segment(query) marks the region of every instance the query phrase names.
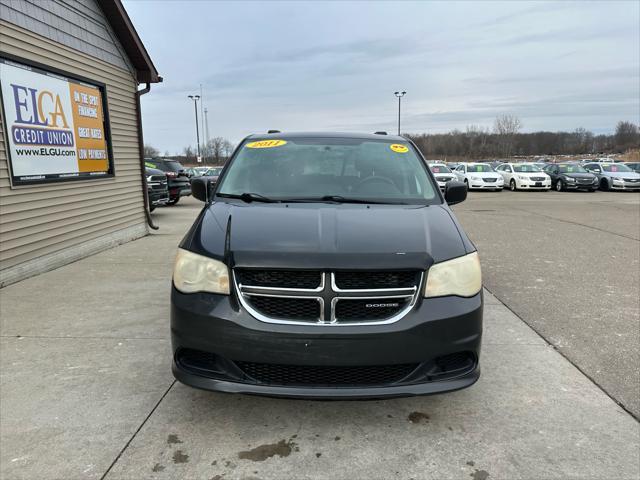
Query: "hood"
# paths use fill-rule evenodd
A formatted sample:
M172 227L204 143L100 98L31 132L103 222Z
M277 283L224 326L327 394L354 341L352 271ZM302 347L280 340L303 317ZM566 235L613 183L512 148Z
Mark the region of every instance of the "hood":
M216 258L228 258L231 266L274 268L300 268L323 269L376 268L423 269L433 263L464 255L470 251L468 240L464 241L448 208L440 205L420 206L329 204L264 204L220 201L212 204L201 214L201 220L193 232L187 249Z
M560 175L572 178L580 179L581 178L586 178L591 179L595 178L595 175L591 173L585 172L577 172L573 173L560 173Z
M433 174L436 179L451 179L455 178L455 174L451 173L435 173Z
M474 176L482 178L497 178L502 179L501 173L493 171L495 172L469 172L468 171L467 176Z
M602 175L609 177L615 178L632 179L636 179L640 178L640 174L635 172L608 172L604 171L603 170Z
M543 177L545 178L549 176L544 172L514 172L513 175L524 176L528 178L535 177Z

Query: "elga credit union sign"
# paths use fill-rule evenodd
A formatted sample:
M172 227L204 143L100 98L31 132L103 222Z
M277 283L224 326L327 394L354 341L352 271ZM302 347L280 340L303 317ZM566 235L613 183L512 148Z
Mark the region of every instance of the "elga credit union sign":
M0 58L0 79L4 126L8 147L12 185L30 184L57 181L102 178L113 175L113 164L110 152L110 141L104 101L105 97L104 86L54 73L8 59Z

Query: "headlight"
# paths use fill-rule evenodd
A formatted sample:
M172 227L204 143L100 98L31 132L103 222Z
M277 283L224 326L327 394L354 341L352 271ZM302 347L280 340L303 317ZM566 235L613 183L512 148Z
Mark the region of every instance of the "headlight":
M479 181L480 179L480 177L474 176L469 177L471 178L471 180Z
M152 178L151 176L147 176L146 178L147 182L152 182Z
M614 178L612 179L614 183L624 183L624 180L619 178Z
M574 182L576 181L575 178L569 177L565 177L565 180L568 182Z
M229 275L227 266L222 262L179 248L174 265L173 282L176 289L183 293L208 292L222 294L229 294Z
M452 295L464 297L470 297L478 293L482 286L481 270L479 258L477 252L450 260L435 264L427 271L427 280L424 293L424 297L436 297Z
M524 176L518 175L518 178L521 180L528 180L528 177Z

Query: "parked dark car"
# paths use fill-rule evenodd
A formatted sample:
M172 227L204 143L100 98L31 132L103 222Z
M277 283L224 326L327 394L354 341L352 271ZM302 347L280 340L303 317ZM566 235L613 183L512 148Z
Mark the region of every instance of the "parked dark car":
M564 162L566 163L549 164L542 170L551 177L552 188L558 191L569 190L585 190L593 192L598 189L598 178L594 175L586 170L580 164L571 162Z
M150 211L154 211L156 207L166 205L169 200L168 183L167 176L163 171L149 167L145 167L147 183L147 192L149 203L149 207Z
M176 160L157 158L145 158L145 167L154 168L163 171L166 175L168 180L169 198L168 205L173 205L177 204L180 198L191 195L191 190L189 177L184 167Z
M171 326L174 376L181 382L195 387L219 391L309 398L378 397L430 394L469 387L480 377L479 360L482 331L483 300L480 265L477 253L449 206L466 199L466 186L452 179L442 194L421 153L412 142L400 136L369 134L275 134L248 136L233 155L215 188L206 177L193 179L193 194L206 205L179 246L173 277L171 299Z
M203 176L205 176L209 178L211 182L215 184L218 180L221 173L223 169L223 167L213 167L206 170L203 174Z

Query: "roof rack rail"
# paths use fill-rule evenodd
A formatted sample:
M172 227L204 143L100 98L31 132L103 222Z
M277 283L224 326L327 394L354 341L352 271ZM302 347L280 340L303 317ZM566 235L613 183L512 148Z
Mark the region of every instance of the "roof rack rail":
M280 130L271 129L266 133L270 134L275 133L281 133L281 131Z
M385 131L377 131L375 132L374 133L374 134L379 135L387 135L387 132Z

